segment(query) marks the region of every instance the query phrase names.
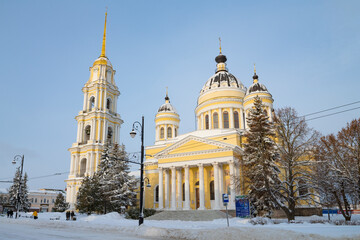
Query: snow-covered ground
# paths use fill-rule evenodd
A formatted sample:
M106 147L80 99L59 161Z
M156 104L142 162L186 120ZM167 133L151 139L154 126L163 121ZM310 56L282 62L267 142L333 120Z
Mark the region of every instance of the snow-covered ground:
M5 217L0 217L0 239L20 240L25 239L30 240L34 239L38 240L83 239L127 239L131 240L140 239L202 239L206 240L231 239L327 239L360 239L360 226L338 226L330 224L310 224L305 221L312 219L326 219L326 216L320 217L297 218L297 220L304 220L304 223L290 224L286 223L261 225L251 225L247 219L230 218L230 228L227 228L226 219L219 219L212 221L198 221L194 222L184 221L166 221L146 220L142 226L138 227L138 221L126 219L117 213L111 213L104 215L77 215L77 221L65 221L65 213L39 213L39 219L35 220L30 218L9 219ZM360 220L360 215L353 215L352 219L356 220ZM49 220L59 216L61 220ZM332 217L342 219L341 215Z

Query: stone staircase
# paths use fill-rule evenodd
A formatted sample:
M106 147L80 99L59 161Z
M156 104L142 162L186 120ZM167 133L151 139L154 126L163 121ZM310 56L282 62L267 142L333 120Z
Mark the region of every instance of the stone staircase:
M163 211L156 213L156 214L146 218L148 220L173 220L192 221L211 221L215 219L226 218L226 213L222 211L212 210L183 210L179 211ZM231 217L230 213L228 217Z

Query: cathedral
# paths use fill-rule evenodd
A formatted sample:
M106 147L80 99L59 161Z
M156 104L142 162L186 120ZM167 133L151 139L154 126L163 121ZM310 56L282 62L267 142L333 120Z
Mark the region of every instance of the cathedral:
M216 64L216 72L205 83L199 94L195 110L197 130L192 132L179 135L179 129L180 117L174 106L170 102L169 94L166 94L165 103L161 105L155 117L155 144L146 148L145 174L153 187L145 189L145 207L150 208L170 210L201 210L212 209L219 210L224 208L222 202L222 194L227 193L229 197L229 209L235 209L235 196L246 194L243 176L243 166L241 166L243 134L247 126L246 117L253 106L254 98L259 95L265 107L264 112L272 121L273 113L273 100L272 96L264 85L260 83L254 67L253 84L247 88L233 75L229 72L226 66L227 58L222 54L220 46L220 54L215 58ZM235 184L234 177L239 180Z
M166 91L165 103L159 107L155 117L155 142L153 146L146 147L145 175L151 183L151 188L145 188L145 207L150 208L170 210L182 209L187 210L223 209L222 194L229 193L229 209L235 209L235 196L246 194L243 178L243 168L241 164L242 153L243 133L247 127L246 117L253 106L254 98L258 95L263 101L265 114L272 120L273 104L272 96L264 85L259 82L258 77L254 68L253 84L247 88L233 75L226 68L227 57L222 53L220 45L220 54L215 58L216 64L216 72L205 83L199 94L195 111L197 130L189 133L180 134L180 115L170 102L170 98ZM101 53L90 68L90 77L82 89L84 95L83 108L75 118L77 122L77 134L76 141L69 149L71 155L70 170L67 181L67 195L66 200L70 205L71 210L75 208L76 196L84 176L92 176L97 170L105 143L118 143L120 138L120 129L123 122L117 111L117 101L120 93L114 79L115 71L106 55L106 13ZM241 180L235 184L233 177Z
M90 77L82 89L84 96L83 108L75 118L77 122L77 134L76 141L69 150L71 154L70 172L67 180L65 180L67 184L67 189L66 200L72 209L75 207L77 193L84 176L91 176L96 172L104 146L105 142L114 143L118 143L120 134L120 127L123 122L120 116L117 112L117 101L120 93L114 79L115 71L105 53L106 45L106 14L101 54L94 62L90 69Z

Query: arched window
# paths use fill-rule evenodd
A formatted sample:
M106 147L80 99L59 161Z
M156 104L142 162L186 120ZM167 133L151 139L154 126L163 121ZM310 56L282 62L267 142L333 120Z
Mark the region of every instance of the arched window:
M89 104L89 111L92 111L94 109L95 103L95 98L93 95L90 99Z
M160 139L164 139L164 129L163 126L160 130Z
M109 99L108 100L107 98L106 107L109 111L111 107L111 100Z
M305 196L308 192L308 188L306 182L303 180L299 180L298 185L299 196L302 197L300 196Z
M182 201L185 201L185 183L183 183L182 186Z
M205 129L209 129L209 115L206 115L205 118Z
M218 114L216 111L213 115L213 128L216 129L219 127L218 118Z
M225 128L229 128L229 115L227 111L226 111L224 112L223 113L223 127Z
M234 128L239 128L239 115L237 111L235 111L234 114Z
M174 129L175 135L174 137L177 137L177 128Z
M214 181L211 181L210 184L210 200L215 200L214 187Z
M157 185L154 190L155 191L154 194L155 198L154 199L155 203L158 203L159 201L159 186Z
M84 158L80 161L80 177L84 177L85 172L86 168L87 160L88 159Z
M108 127L107 139L108 143L112 143L112 141L113 131L111 127Z
M167 138L172 138L172 129L173 128L169 127L167 129Z
M85 128L85 132L84 136L85 134L84 138L85 144L89 139L90 141L91 128L90 124L89 126L88 124Z

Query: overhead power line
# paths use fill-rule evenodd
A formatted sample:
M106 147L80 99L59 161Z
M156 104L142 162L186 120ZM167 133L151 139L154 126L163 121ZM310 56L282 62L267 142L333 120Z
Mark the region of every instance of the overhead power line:
M321 116L308 119L307 119L304 121L309 121L317 119L326 117L342 113L358 109L360 109L360 107L355 107L357 108L353 108L337 112L329 114L323 115Z
M349 106L355 104L360 103L360 101L355 101L357 102L354 102L338 106L326 109L311 113L301 116L300 118L309 116L314 115L325 112L340 108L347 106ZM353 108L355 109L350 109L353 110L358 108ZM323 116L327 116L329 115L325 115ZM348 111L350 111L349 109Z

